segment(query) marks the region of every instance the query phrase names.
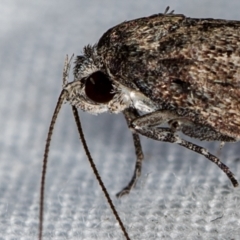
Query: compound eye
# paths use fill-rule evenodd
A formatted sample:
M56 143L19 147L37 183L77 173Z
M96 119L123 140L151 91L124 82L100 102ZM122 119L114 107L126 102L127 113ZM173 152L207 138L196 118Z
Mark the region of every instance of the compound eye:
M85 85L85 92L87 97L93 101L99 103L106 103L113 99L114 94L113 91L113 87L112 83L107 76L107 75L100 71L96 71L98 72L95 72L87 78Z

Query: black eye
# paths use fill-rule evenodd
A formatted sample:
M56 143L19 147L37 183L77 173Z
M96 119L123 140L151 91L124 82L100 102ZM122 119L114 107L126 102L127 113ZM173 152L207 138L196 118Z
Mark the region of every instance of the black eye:
M88 98L95 102L100 103L106 103L112 100L113 96L114 96L112 83L107 76L107 75L102 72L98 71L88 77L85 84L85 92Z

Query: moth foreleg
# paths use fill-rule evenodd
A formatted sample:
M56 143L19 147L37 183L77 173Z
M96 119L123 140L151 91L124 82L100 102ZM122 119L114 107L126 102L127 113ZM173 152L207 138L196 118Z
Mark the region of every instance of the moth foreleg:
M129 194L129 193L133 187L134 188L137 182L137 181L141 174L142 162L144 158L144 154L143 153L141 144L139 134L135 133L132 133L134 145L135 149L136 159L135 167L133 175L130 181L127 185L126 187L125 187L118 193L116 195L118 198L123 196L124 195ZM139 116L138 112L134 109L130 108L124 111L124 115L128 125L130 125L131 121Z

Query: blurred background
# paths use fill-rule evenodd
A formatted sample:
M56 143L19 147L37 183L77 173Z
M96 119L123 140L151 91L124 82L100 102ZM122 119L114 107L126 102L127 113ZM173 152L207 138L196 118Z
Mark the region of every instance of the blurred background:
M40 179L44 146L51 117L61 90L63 65L66 54L80 55L84 46L88 44L95 44L106 30L124 21L163 12L168 5L176 13L181 13L189 17L200 18L216 18L240 20L240 1L210 0L195 1L179 0L160 1L152 0L131 1L127 0L117 1L85 1L73 0L69 1L43 0L32 1L22 0L1 0L0 15L0 187L0 240L11 239L37 239ZM240 234L240 189L233 189L226 175L204 157L173 144L162 143L141 137L145 157L141 178L136 188L130 195L118 200L114 195L125 186L132 176L135 163L135 156L131 134L127 127L123 116L106 114L95 116L80 111L86 138L93 157L106 186L126 227L131 239L237 239ZM90 168L79 139L70 106L65 104L60 113L54 132L49 158L49 162L46 182L44 234L44 239L125 239L111 212ZM240 181L240 148L239 143L225 145L220 156L222 161L230 167ZM219 144L194 141L210 150L214 154L218 154Z

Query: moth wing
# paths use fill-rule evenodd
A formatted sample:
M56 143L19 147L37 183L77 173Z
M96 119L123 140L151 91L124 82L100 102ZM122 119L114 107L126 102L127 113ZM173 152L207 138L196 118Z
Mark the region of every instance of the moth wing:
M103 57L105 65L109 70L113 77L113 81L118 81L128 86L139 90L159 105L159 109L171 109L178 112L180 115L189 117L193 121L198 124L208 125L223 134L231 136L240 140L240 44L240 23L235 21L231 21L208 19L191 19L181 15L165 15L161 14L145 18L138 19L123 23L111 29L103 35L99 42L98 47L99 54Z

